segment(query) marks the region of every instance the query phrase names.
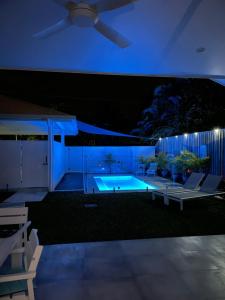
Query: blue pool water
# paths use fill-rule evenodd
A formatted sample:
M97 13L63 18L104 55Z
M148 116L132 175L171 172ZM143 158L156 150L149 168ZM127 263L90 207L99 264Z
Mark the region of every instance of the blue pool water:
M143 181L140 180L133 176L95 176L94 178L100 191L108 191L119 190L123 191L138 190L147 190L145 189L153 190L158 188L152 184L148 184Z

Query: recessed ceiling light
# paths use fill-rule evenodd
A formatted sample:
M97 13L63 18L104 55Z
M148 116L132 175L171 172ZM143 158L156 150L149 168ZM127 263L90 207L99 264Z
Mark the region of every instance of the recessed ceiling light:
M204 47L200 47L196 49L197 54L198 53L202 53L206 51L206 48Z

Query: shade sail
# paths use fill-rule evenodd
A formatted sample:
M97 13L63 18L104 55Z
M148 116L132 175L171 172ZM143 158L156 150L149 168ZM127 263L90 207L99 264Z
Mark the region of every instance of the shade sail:
M78 131L80 131L91 134L103 135L114 136L122 137L133 138L141 138L150 139L152 138L148 138L139 136L130 135L121 133L108 130L97 127L83 122L77 120Z

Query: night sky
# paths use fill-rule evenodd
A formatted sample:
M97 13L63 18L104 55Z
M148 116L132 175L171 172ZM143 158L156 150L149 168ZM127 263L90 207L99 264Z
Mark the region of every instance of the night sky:
M25 100L45 106L50 106L61 111L74 115L80 120L86 122L105 128L122 132L129 133L131 129L135 128L137 123L141 118L141 112L151 104L153 92L156 86L177 80L173 78L130 77L124 76L100 75L90 75L66 73L37 72L25 71L12 71L0 70L0 94L11 96ZM200 88L207 102L207 94L204 94L204 85L210 86L210 88L216 96L217 100L221 101L225 101L225 88L208 80L195 79L194 84Z

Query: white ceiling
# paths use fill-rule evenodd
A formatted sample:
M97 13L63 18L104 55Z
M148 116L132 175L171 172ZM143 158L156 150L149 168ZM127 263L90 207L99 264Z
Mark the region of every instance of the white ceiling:
M120 49L102 36L92 28L81 28L74 26L47 39L36 39L32 37L33 34L53 24L66 15L66 11L52 0L0 0L0 68L33 69L95 73L105 73L138 75L185 76L216 78L225 78L225 0L140 0L129 6L101 14L101 19L127 37L133 44L128 48ZM199 53L195 52L198 47L204 47L206 51ZM86 0L91 4L95 0Z

